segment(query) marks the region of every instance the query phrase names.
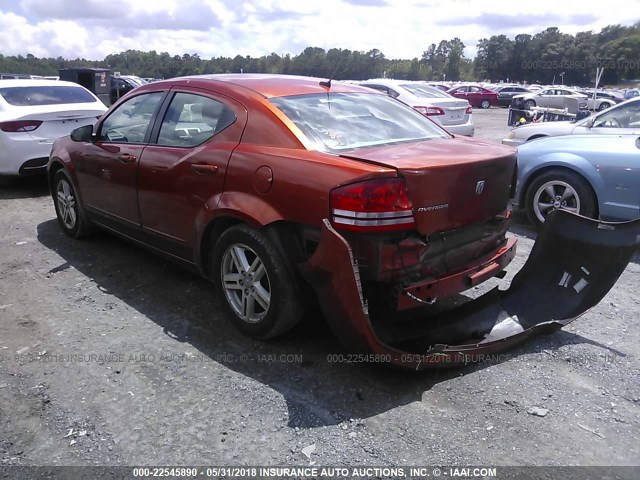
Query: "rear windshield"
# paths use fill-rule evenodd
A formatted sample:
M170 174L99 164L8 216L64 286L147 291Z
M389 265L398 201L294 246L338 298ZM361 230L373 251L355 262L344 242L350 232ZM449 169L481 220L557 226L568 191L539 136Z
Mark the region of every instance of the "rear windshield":
M61 86L36 86L4 87L0 88L0 94L7 103L16 106L27 106L50 105L66 104L87 103L94 103L96 100L89 92L80 87L60 85Z
M290 118L311 142L315 143L317 150L337 152L372 146L395 144L404 142L428 140L435 138L450 138L449 134L418 112L398 101L385 95L358 93L331 93L327 94L311 94L272 98L271 102Z
M452 98L452 96L441 90L436 88L425 85L415 84L402 84L401 86L414 95L418 97L425 98Z

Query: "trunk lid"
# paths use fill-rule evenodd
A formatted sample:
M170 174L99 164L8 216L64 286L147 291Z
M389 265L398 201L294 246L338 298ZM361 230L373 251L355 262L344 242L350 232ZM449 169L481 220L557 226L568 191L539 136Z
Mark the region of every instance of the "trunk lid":
M485 221L507 209L516 163L515 150L509 147L461 137L455 139L436 139L410 144L363 149L348 155L343 156L396 169L399 176L405 179L418 230L422 234L427 235Z

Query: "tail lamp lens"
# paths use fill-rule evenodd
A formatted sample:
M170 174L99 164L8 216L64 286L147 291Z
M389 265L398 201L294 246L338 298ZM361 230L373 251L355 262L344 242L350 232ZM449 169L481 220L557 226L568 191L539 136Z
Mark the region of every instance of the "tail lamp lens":
M35 130L44 122L36 120L22 120L20 121L16 121L0 122L0 130L7 132L29 132Z
M411 229L415 227L415 222L412 203L409 199L405 182L399 178L369 180L340 187L331 191L331 199L332 219L335 226L339 228L353 231L368 232L372 231L385 232Z

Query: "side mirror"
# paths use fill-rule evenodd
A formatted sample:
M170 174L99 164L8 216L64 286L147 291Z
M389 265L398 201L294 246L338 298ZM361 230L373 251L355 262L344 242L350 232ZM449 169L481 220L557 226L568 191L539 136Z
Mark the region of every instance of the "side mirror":
M76 129L71 132L70 137L72 141L79 142L90 142L92 139L93 129L93 125L86 125Z

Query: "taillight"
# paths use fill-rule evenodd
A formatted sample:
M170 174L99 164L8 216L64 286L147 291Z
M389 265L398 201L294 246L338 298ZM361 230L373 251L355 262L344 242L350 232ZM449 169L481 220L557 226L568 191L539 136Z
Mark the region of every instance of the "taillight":
M415 110L424 115L427 116L444 115L444 111L442 108L433 106L417 106L412 108L416 109Z
M465 110L465 114L472 114L472 106L470 105L468 105Z
M0 130L7 132L29 132L35 130L44 122L36 120L22 120L20 121L16 121L0 122Z
M405 182L399 178L385 178L365 181L348 185L334 189L331 194L332 221L336 227L347 230L363 232L385 232L412 229L415 225L415 220L413 216L412 204L409 199Z

